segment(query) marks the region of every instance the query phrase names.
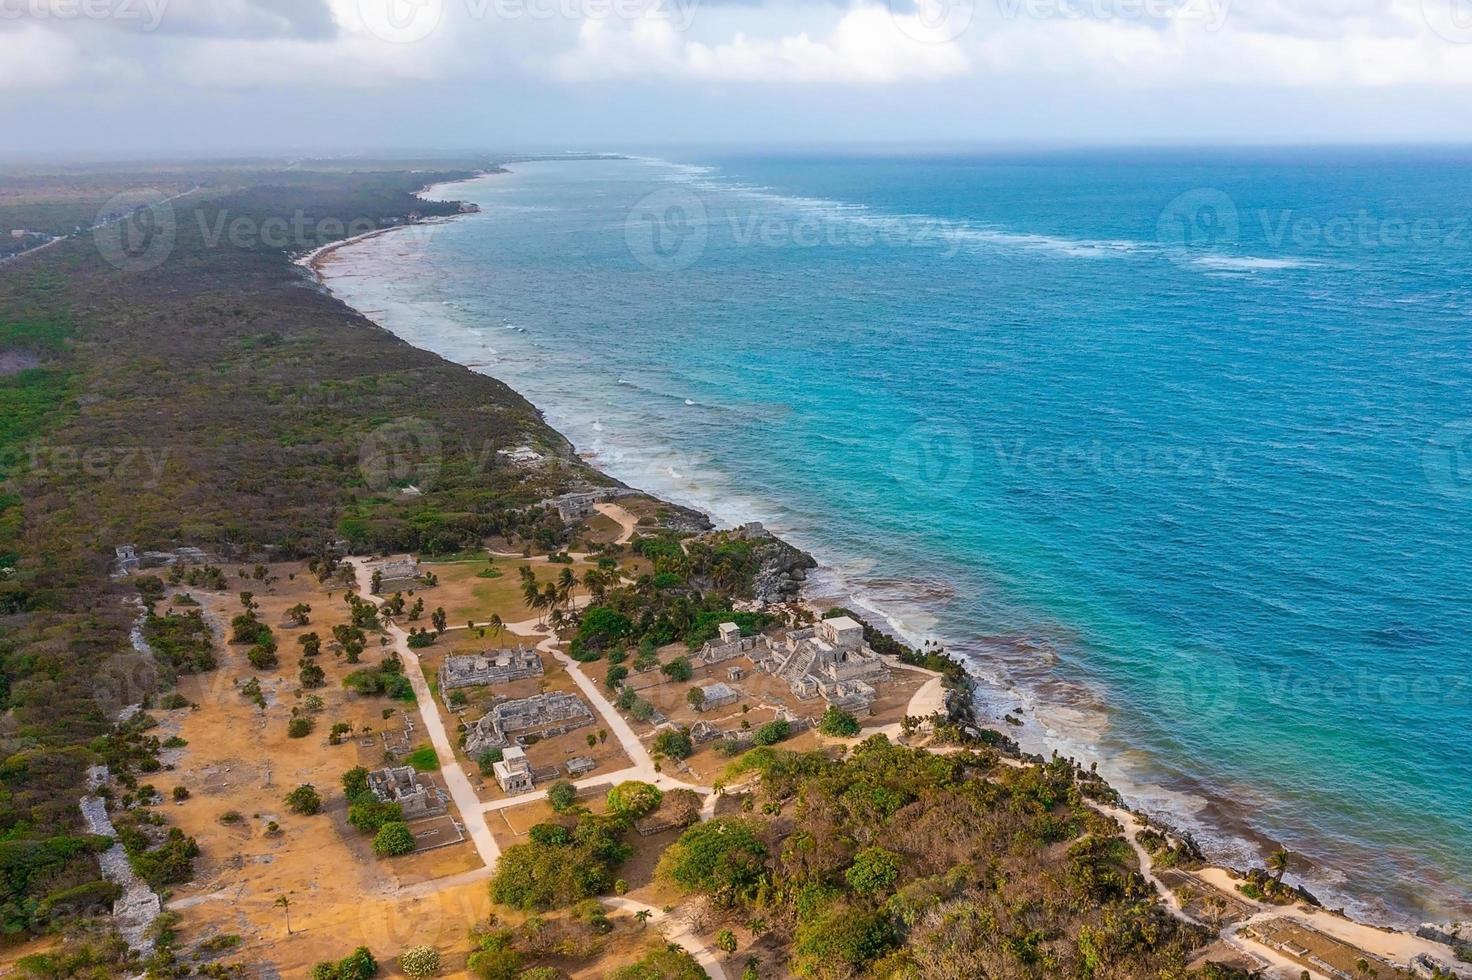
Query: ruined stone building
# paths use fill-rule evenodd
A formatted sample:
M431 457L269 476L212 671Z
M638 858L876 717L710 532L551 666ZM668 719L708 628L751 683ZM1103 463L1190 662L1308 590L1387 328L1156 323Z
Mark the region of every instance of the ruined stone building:
M813 627L788 631L775 638L768 638L766 651L756 658L759 666L787 683L791 691L801 700L821 698L831 706L858 713L868 713L880 687L890 679L890 671L882 658L865 644L862 625L846 616L821 621Z
M507 701L497 705L467 730L466 749L471 756L493 748L503 748L522 741L528 736L551 737L594 723L593 713L580 698L563 692L550 692L532 697Z
M508 794L518 794L532 791L535 782L532 768L524 750L519 747L513 746L504 751L502 760L492 764L493 775L503 791Z
M464 655L451 655L446 657L438 675L440 691L445 692L466 687L503 684L526 678L543 676L544 666L540 656L534 649L519 647L515 649Z
M435 787L426 782L421 782L417 771L408 766L386 768L370 772L367 777L369 789L380 802L399 804L406 820L443 814L448 809Z

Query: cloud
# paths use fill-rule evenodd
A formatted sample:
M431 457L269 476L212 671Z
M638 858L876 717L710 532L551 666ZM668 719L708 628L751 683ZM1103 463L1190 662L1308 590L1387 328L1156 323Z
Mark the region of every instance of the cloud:
M78 52L72 43L58 34L35 25L28 25L15 30L0 33L0 89L39 89L52 87L70 78L79 66Z
M687 39L665 18L650 15L627 23L603 19L583 21L575 48L560 55L554 65L555 74L567 81L652 76L760 83L841 83L874 84L945 78L965 74L969 63L961 48L912 15L896 15L881 6L862 6L846 11L828 35L816 40L806 32L758 38L739 32L726 41L709 42Z
M263 39L283 37L314 39L331 38L337 31L337 24L327 0L0 0L0 28L6 23L44 27L51 30L81 32L102 29L135 34Z

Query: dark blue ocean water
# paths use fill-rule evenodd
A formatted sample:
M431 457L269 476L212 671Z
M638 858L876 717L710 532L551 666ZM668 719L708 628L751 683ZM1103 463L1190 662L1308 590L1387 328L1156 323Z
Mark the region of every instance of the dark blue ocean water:
M935 157L749 158L527 164L444 192L482 205L482 214L357 245L335 267L333 288L410 341L501 378L525 393L598 464L634 485L703 507L729 522L761 518L827 563L819 591L865 604L912 638L940 637L988 680L984 709L1021 717L1026 742L1094 760L1138 803L1199 831L1218 855L1245 861L1271 840L1307 856L1306 881L1363 911L1403 920L1467 911L1472 885L1472 156L1412 150L1201 151Z

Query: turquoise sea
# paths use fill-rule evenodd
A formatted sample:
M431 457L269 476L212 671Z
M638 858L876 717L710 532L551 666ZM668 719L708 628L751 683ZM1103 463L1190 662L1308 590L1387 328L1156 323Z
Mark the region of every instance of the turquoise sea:
M436 193L478 203L481 213L352 245L329 268L332 289L408 341L502 379L524 393L601 468L635 486L704 508L726 523L760 519L822 560L817 593L859 603L913 639L940 638L985 680L982 709L1033 747L1096 761L1133 802L1196 832L1213 856L1246 863L1277 841L1306 858L1298 876L1333 904L1396 923L1472 913L1472 178L1467 151L1340 149L729 157L529 163Z

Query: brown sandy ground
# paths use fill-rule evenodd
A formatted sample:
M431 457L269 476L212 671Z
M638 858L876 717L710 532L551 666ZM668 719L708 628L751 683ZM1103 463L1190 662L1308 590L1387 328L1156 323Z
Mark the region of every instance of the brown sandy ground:
M355 695L342 688L342 677L357 667L325 651L317 660L327 674L326 687L302 693L297 682L298 636L312 630L328 641L333 624L347 621L342 586L321 585L300 566L272 566L267 582L232 578L231 586L254 591L262 620L276 632L282 664L275 671L255 671L244 657L244 647L219 643L220 667L208 674L181 679L178 690L199 707L157 712L161 739L175 733L189 742L164 757L172 767L151 779L167 800L175 786L185 786L192 796L181 804L166 804L168 820L199 840L196 879L165 898L182 917L180 932L186 944L218 934L240 935L248 962L272 966L283 976L301 976L316 961L340 957L358 945L366 945L384 962L411 943L437 945L448 955L469 950L466 924L482 918L490 908L483 878L441 890L437 881L482 869L468 841L389 860L372 855L370 838L349 826L339 777L349 768L383 766L386 747L419 745L423 732L405 733L405 719L418 720L414 705ZM293 740L285 734L291 711L309 692L325 702L309 737ZM190 589L215 621L218 637L241 607L235 593L213 594ZM301 783L313 784L325 800L322 814L300 817L286 809L282 796ZM239 693L235 683L258 676L268 706L262 711ZM432 843L453 837L445 819L410 826ZM300 600L312 605L311 623L305 627L286 626L285 610ZM334 722L349 722L356 736L334 747L327 733ZM289 899L292 934L287 935L284 911L273 903L282 895ZM362 663L376 663L382 655L371 640ZM238 813L239 822L223 823L222 815ZM279 835L267 830L270 820L279 823Z

